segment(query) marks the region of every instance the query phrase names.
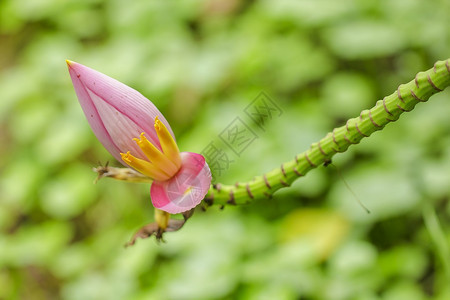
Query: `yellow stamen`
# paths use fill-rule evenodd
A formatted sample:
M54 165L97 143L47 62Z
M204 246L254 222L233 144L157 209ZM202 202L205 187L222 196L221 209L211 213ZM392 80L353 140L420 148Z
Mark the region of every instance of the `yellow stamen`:
M153 165L162 170L169 175L172 176L180 169L174 163L150 142L148 140L145 136L144 132L140 134L140 139L135 138L133 139L141 149L148 158Z
M130 166L139 172L158 181L164 181L173 177L179 170L181 166L181 159L179 150L174 139L163 123L156 116L154 125L161 147L162 151L149 141L145 136L145 132L141 133L140 138L134 138L134 140L143 152L147 159L141 159L131 155L129 150L126 154L121 153L122 159L124 161Z
M137 158L130 154L130 150L126 154L124 153L120 153L123 161L136 170L147 176L159 181L163 181L168 180L171 176L167 174L162 170L158 168L154 165L148 161Z
M170 133L167 129L165 125L156 117L154 126L160 142L163 152L175 165L178 170L181 165L181 159L179 150L177 145L175 141Z
M166 212L156 208L154 210L155 220L158 225L159 229L163 230L164 232L168 225L170 218L170 214Z

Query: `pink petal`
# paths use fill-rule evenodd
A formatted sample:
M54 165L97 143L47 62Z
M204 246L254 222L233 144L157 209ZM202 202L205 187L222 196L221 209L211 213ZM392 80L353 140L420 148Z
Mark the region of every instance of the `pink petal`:
M206 195L209 189L211 181L211 172L203 156L197 153L183 152L181 154L182 166L178 173L170 179L164 182L154 181L150 191L152 203L157 208L173 214L183 212L192 209L200 203Z
M154 120L157 115L159 119L166 126L171 134L175 139L174 135L167 121L151 101L135 90L118 81L99 72L75 62L68 62L69 72L77 95L82 108L91 127L95 135L107 150L119 161L127 166L122 160L120 154L129 151L134 155L141 158L146 158L132 139L139 137L140 133L145 132L147 139L160 149L160 145L154 127Z

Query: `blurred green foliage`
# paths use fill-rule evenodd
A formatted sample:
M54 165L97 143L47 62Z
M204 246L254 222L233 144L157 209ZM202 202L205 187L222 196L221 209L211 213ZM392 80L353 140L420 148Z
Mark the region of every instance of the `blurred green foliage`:
M70 59L92 67L139 90L158 106L172 125L182 150L201 152L237 115L245 119L244 108L263 90L284 110L282 116L271 121L264 130L255 128L259 138L216 179L225 183L241 182L276 167L301 152L332 129L367 108L421 71L450 56L449 0L297 0L267 1L213 0L167 1L73 0L1 0L0 5L0 299L408 299L450 299L450 153L449 90L439 94L398 121L334 158L335 167L320 167L274 197L242 207L227 207L221 212L217 207L197 212L180 232L165 235L167 243L159 245L150 240L140 240L133 248L122 248L133 232L153 219L148 186L104 180L93 186L95 175L91 170L98 162L119 166L92 135L74 93L64 60ZM339 171L371 213L366 214L343 183Z

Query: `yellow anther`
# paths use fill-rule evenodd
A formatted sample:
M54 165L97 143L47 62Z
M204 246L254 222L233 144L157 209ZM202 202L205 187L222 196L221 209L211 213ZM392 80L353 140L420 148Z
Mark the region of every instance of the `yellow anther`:
M166 173L162 170L156 167L151 163L145 160L144 160L137 158L130 154L130 150L126 153L120 153L123 161L125 162L131 167L145 175L154 179L158 181L163 181L167 180L172 177Z
M133 139L141 149L147 157L152 164L156 167L162 170L166 173L171 176L175 175L179 169L172 161L150 142L148 140L145 136L144 132L140 134L140 139L135 138Z
M175 165L179 169L181 165L181 159L179 150L177 145L175 141L170 133L167 129L165 125L155 116L155 122L154 126L160 142L163 152Z

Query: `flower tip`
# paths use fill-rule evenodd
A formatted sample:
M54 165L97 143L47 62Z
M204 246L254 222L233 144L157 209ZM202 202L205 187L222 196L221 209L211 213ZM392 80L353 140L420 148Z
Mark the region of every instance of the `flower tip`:
M70 67L71 67L71 66L74 62L70 60L66 59L67 66Z
M127 151L127 153L120 153L122 160L126 161L130 161L130 151Z

